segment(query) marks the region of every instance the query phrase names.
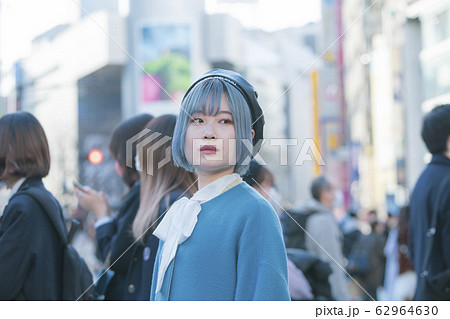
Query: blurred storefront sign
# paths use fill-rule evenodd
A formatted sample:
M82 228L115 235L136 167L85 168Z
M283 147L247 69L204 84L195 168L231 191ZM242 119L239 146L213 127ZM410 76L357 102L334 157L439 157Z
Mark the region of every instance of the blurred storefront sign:
M139 64L143 67L138 74L139 91L139 110L151 112L151 107L156 103L160 104L166 102L173 104L173 100L179 103L190 84L191 80L191 65L190 61L191 55L190 51L191 49L191 27L187 24L150 24L146 23L137 29L137 57Z

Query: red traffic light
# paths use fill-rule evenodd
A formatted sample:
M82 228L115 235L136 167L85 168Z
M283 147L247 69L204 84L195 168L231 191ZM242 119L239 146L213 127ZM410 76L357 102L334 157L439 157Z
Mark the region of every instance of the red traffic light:
M88 159L91 164L96 165L100 164L103 160L103 154L101 150L97 149L93 149L89 152L88 157Z

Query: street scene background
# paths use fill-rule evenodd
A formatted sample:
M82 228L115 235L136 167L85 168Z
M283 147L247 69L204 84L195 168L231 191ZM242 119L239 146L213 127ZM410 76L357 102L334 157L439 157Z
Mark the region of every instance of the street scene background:
M447 102L450 96L450 0L316 0L310 1L228 0L98 0L47 0L43 1L1 0L0 5L0 115L21 110L33 113L42 124L49 140L52 164L49 176L43 182L62 204L67 215L80 216L93 225L92 216L78 208L72 185L74 180L106 193L113 209L119 207L125 188L114 172L114 161L108 152L108 141L113 128L123 120L137 114L148 113L157 116L167 113L178 114L181 100L189 85L202 74L213 68L231 69L243 75L257 89L259 102L265 113L265 138L269 140L261 149L262 162L274 175L280 204L287 210L310 198L311 180L323 174L333 183L335 191L334 215L342 226L351 214L357 216L359 229L366 234L373 232L388 233L390 219L398 216L401 207L407 204L413 187L420 173L431 158L420 136L423 115L436 105ZM86 236L80 244L92 258L91 267L99 267L100 263L95 260L93 242ZM7 202L8 189L0 190L0 208ZM376 231L369 226L374 217L380 224ZM311 139L315 148L304 147Z

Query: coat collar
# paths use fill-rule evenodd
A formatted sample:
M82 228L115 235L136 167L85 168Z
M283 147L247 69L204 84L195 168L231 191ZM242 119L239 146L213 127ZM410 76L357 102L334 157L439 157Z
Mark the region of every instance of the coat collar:
M40 178L26 178L21 184L15 192L13 189L7 202L7 203L3 209L3 213L1 214L0 215L3 215L6 211L9 205L12 198L17 192L28 189L30 187L43 187L42 179Z
M443 154L434 154L432 157L430 164L434 164L441 165L450 166L450 159Z
M26 179L27 178L23 177L16 181L16 182L11 189L11 191L9 195L8 202L14 194L19 190L22 185L26 180Z
M14 186L11 192L8 202L12 198L14 194L20 191L28 189L30 187L38 187L43 186L43 184L41 178L27 178L23 180L21 178Z

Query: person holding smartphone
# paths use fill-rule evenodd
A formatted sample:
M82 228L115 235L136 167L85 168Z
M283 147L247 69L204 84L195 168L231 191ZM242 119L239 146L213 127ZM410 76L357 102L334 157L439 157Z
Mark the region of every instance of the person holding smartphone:
M107 197L104 193L94 190L87 186L75 185L74 192L81 207L96 215L95 234L98 254L104 262L108 258L112 269L115 273L106 291L105 300L130 300L128 295L133 293L134 289L127 284L126 279L128 266L132 257L131 253L128 249L135 241L131 230L133 222L139 207L140 197L140 190L139 173L136 169L135 157L136 153L136 143L132 143L132 167L126 166L126 141L141 132L145 126L153 117L147 114L140 114L124 121L115 128L111 136L109 147L111 153L115 161L115 171L129 188L129 190L121 204L117 217L112 217Z

